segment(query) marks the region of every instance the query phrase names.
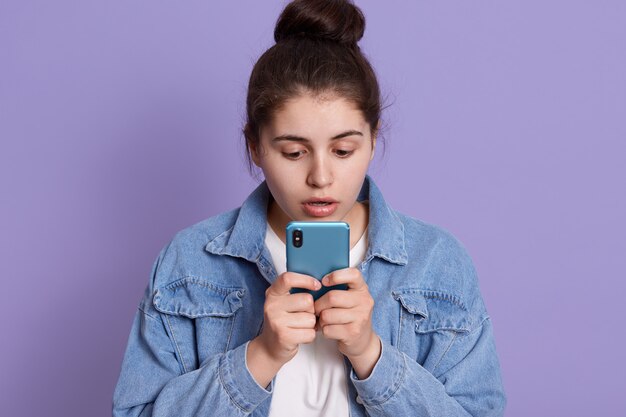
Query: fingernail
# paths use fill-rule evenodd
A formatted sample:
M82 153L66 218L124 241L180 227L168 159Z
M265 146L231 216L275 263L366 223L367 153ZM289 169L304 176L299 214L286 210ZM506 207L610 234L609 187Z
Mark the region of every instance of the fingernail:
M318 289L321 287L321 283L320 282L316 280L314 284L315 288Z

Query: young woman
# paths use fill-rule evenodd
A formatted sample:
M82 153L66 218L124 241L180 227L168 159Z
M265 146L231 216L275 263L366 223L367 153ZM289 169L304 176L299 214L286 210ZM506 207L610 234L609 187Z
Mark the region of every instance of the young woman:
M381 110L380 93L374 72L357 45L364 32L364 16L351 2L338 0L296 0L286 6L275 27L275 43L256 63L249 81L245 138L251 161L262 170L265 179L239 208L208 219L179 232L160 253L134 321L113 400L114 416L498 416L503 414L505 400L489 317L482 300L473 263L460 243L446 231L394 211L385 202L379 189L366 173L375 150ZM291 220L342 220L350 224L350 267L328 274L321 282L307 275L285 272L285 225ZM310 293L289 293L292 287L315 289L345 283L349 290L333 290L314 301Z

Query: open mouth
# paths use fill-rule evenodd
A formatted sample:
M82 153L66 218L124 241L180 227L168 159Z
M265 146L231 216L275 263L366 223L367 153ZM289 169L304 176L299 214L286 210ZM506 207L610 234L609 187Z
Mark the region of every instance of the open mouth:
M324 198L319 200L311 199L303 203L303 209L306 214L313 217L325 217L333 214L336 210L338 206L338 202L330 198Z

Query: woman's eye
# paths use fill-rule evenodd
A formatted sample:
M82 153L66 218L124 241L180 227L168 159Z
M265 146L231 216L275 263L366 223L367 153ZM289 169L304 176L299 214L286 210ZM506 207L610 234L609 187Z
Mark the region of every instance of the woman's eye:
M282 155L290 159L298 159L301 155L304 152L302 151L299 151L295 152L288 152L290 153L285 152L281 153L284 154Z
M354 152L350 150L336 150L335 153L336 151L337 156L344 158L349 156Z

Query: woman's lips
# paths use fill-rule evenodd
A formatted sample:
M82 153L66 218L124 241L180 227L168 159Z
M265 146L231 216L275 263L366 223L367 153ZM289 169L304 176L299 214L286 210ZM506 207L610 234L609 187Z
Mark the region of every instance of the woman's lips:
M303 203L302 206L306 214L312 217L323 217L327 216L332 215L338 206L338 202L332 202L324 205L318 204L318 205L310 203Z

